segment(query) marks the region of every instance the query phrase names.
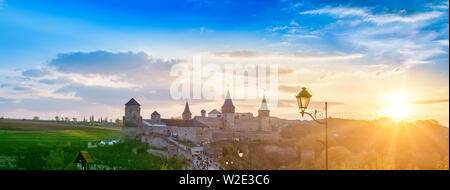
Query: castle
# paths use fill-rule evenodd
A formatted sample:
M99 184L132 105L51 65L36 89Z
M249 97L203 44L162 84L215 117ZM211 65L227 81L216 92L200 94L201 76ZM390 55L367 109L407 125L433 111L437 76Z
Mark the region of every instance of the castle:
M228 91L220 112L216 108L209 112L207 117L205 110L201 110L201 115L192 117L188 102L186 100L185 108L181 115L181 119L162 119L160 114L156 110L151 114L150 119L143 119L140 113L140 105L133 97L129 102L125 104L125 115L123 118L124 124L122 130L122 134L123 138L131 138L144 140L151 134L164 135L174 137L180 140L186 141L198 144L220 140L239 139L244 139L248 140L257 139L279 139L278 125L287 125L286 121L270 116L270 111L265 97L263 97L260 107L258 110L258 116L254 117L252 113L241 113L235 112L235 107Z

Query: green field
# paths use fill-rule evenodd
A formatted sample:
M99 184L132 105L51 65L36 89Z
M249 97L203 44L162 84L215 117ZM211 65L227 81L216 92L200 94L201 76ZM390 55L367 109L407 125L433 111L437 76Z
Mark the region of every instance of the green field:
M185 163L182 160L161 158L156 156L150 155L146 152L146 145L136 142L124 142L107 146L100 146L88 149L88 142L96 143L102 140L119 139L121 131L116 129L101 127L80 126L28 121L12 120L0 120L0 169L30 169L34 170L51 169L78 169L81 167L76 164L72 163L80 150L87 150L93 158L95 163L88 168L93 169L181 169Z

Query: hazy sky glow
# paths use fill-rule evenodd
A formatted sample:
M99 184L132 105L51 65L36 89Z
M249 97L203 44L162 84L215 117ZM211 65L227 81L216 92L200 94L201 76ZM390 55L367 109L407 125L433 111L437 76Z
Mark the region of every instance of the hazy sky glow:
M389 115L399 120L437 119L443 125L449 126L449 1L293 1L289 0L267 1L215 1L209 0L161 1L67 1L45 0L23 1L0 0L0 117L30 118L36 115L46 119L56 115L81 118L91 115L121 118L123 114L123 104L133 96L142 104L144 118L149 118L152 111L157 110L164 117L179 116L183 110L183 101L170 99L169 87L174 78L169 77L169 70L173 64L191 62L194 55L202 55L205 61L221 64L234 63L279 64L279 106L270 113L281 118L300 119L294 97L302 86L308 87L313 95L313 107L320 106L319 102L330 101L330 116L357 119L374 119ZM196 115L200 115L200 109L219 109L224 100L191 100L191 111ZM236 100L237 112L256 112L260 100Z

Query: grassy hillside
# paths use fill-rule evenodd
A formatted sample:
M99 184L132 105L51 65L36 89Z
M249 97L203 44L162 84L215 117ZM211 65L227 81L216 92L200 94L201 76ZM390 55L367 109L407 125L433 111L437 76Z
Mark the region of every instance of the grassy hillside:
M72 163L80 150L88 150L96 163L90 169L181 169L183 163L175 159L164 159L150 155L145 152L145 145L135 142L128 142L108 146L104 146L88 149L88 142L96 142L109 139L118 139L121 133L120 130L103 127L95 127L75 125L69 125L31 121L9 120L0 120L0 169L80 169L77 165Z

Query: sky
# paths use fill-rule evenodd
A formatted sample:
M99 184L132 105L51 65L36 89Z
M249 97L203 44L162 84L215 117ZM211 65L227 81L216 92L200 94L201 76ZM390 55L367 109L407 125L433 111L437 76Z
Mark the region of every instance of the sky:
M83 118L93 114L97 117L120 118L124 115L124 104L133 96L142 106L142 116L147 119L155 109L165 117L181 116L185 101L171 98L169 87L176 78L169 74L174 65L191 63L194 56L201 56L205 63L230 64L278 64L277 106L272 105L271 116L290 119L301 119L296 104L295 96L304 85L313 94L311 108L321 108L323 101L330 101L329 116L339 118L374 120L383 116L406 121L433 119L448 127L449 119L449 1L385 1L381 0L357 1L295 1L291 0L239 1L186 0L182 1L121 1L107 0L89 1L85 0L71 1L42 0L24 1L0 0L0 117L31 118L36 115L43 119L51 119L57 116ZM193 115L200 115L200 110L220 109L224 96L214 100L200 99L189 99ZM235 99L236 111L257 113L262 93L255 99Z

